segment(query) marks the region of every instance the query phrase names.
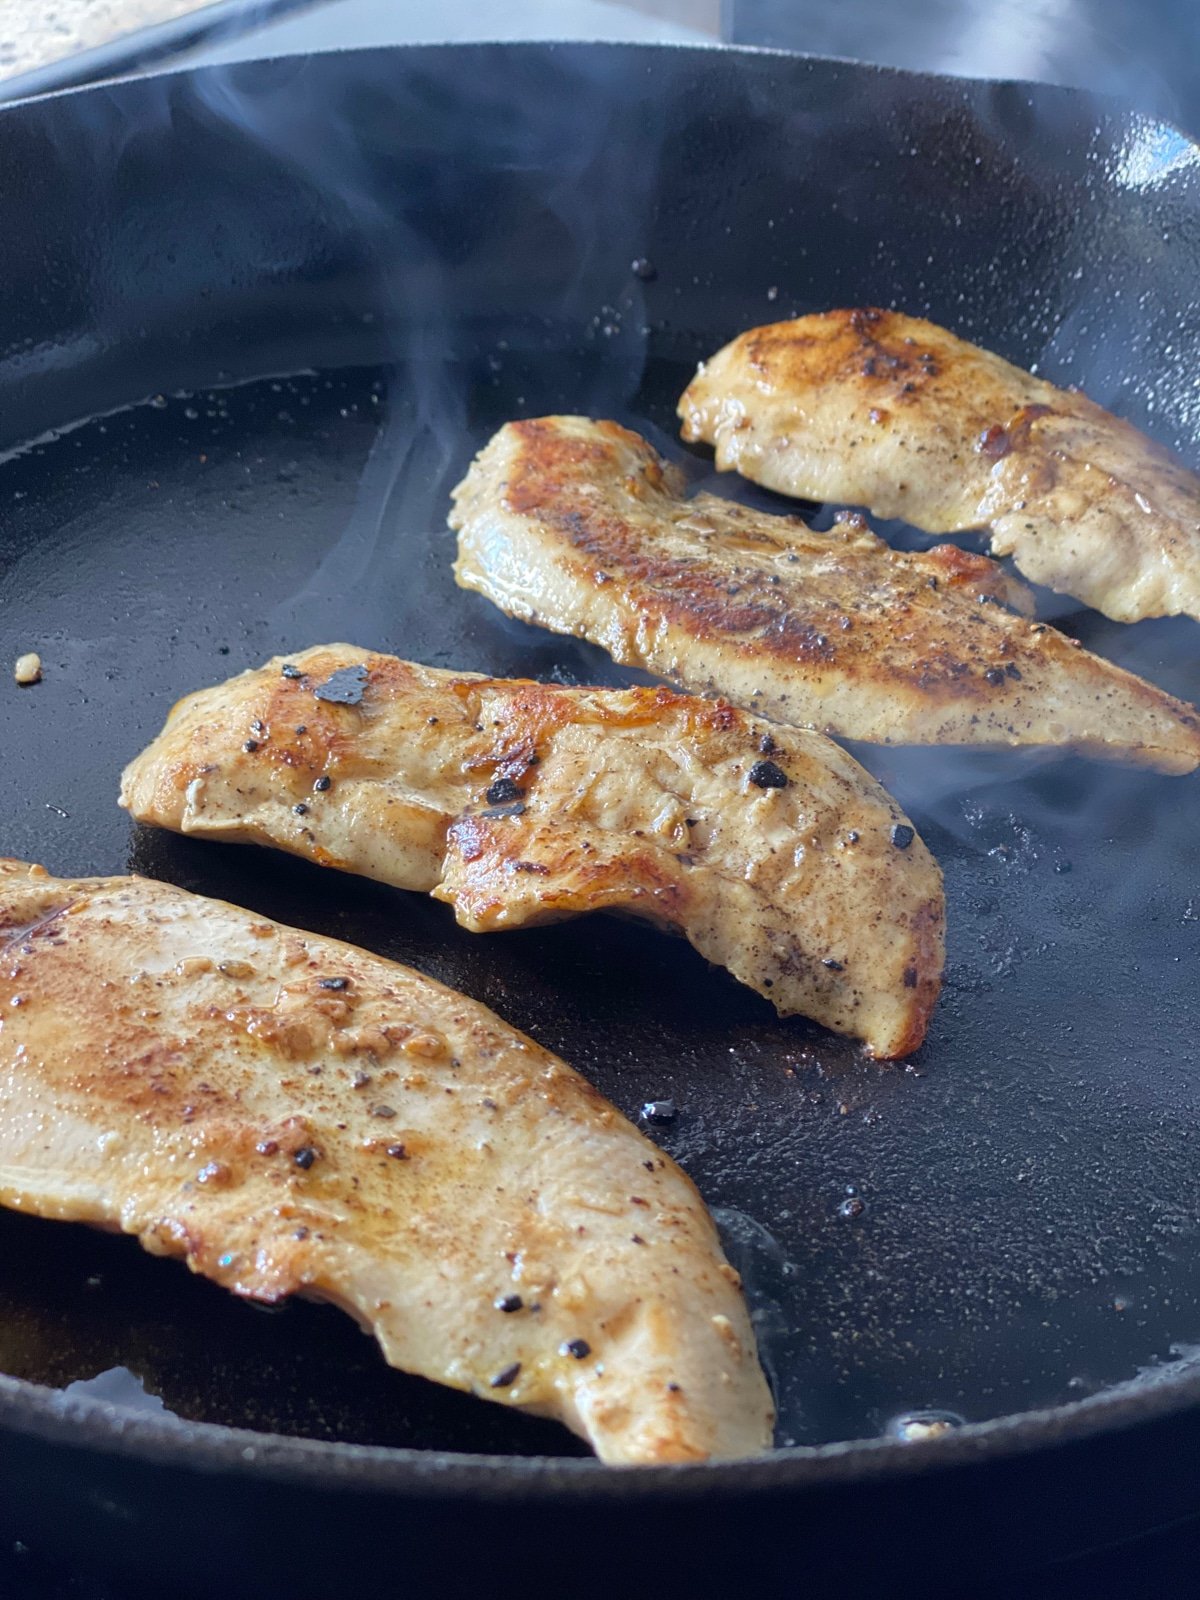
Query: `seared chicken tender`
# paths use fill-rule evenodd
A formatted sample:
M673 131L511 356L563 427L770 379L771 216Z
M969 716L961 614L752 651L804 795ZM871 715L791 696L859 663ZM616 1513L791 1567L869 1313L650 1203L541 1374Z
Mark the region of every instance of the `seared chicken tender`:
M180 701L159 737L125 771L120 801L140 820L189 834L269 845L403 888L429 892L453 906L459 924L475 932L509 929L597 910L622 911L685 934L700 953L770 999L782 1014L800 1013L861 1039L877 1057L904 1056L921 1042L941 983L944 903L940 871L897 804L849 755L820 735L771 724L730 707L660 689L577 689L438 671L341 644L280 659Z
M1200 618L1200 479L1175 456L1076 391L1060 389L922 319L873 308L819 313L745 332L703 365L679 403L684 438L714 444L718 463L786 495L861 505L935 533L987 528L995 554L1010 554L1029 579L1070 595L1120 622L1181 613Z
M992 561L945 544L920 555L893 551L854 516L821 533L792 518L750 509L703 492L687 498L681 473L664 463L646 440L614 423L554 416L508 424L487 444L456 491L451 523L460 533L456 578L515 617L596 642L621 663L647 668L690 690L718 692L745 708L849 738L888 744L1060 745L1185 773L1200 764L1200 720L1189 706L1090 653L1062 634L1008 608L1033 609L1029 590Z
M570 1068L477 1003L401 965L157 882L133 878L59 879L17 861L0 861L0 1204L41 1216L120 1229L246 1298L273 1303L295 1293L338 1303L374 1334L392 1366L566 1423L610 1463L655 1463L753 1455L771 1446L772 1406L739 1284L690 1180Z

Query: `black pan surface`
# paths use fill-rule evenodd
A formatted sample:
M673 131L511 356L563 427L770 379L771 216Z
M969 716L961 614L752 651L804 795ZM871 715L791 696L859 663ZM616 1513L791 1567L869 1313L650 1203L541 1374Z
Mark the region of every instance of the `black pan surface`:
M601 47L492 47L349 53L121 84L0 112L0 445L16 452L0 465L0 662L38 648L46 679L33 689L0 688L5 788L3 850L65 873L140 871L368 946L462 988L571 1061L625 1112L670 1095L681 1112L654 1136L698 1182L745 1277L780 1407L780 1446L880 1438L914 1410L972 1424L1080 1401L1136 1379L1146 1415L1191 1403L1200 1337L1200 1101L1194 1026L1200 917L1196 783L1057 756L855 749L910 812L945 868L949 914L947 988L925 1047L905 1066L879 1068L845 1042L773 1011L676 941L605 918L485 940L458 931L446 907L269 854L133 829L115 803L118 774L183 692L305 644L342 639L434 664L579 682L629 682L599 651L513 624L452 584L446 495L489 432L510 417L579 410L640 426L709 488L786 509L674 443L673 404L697 361L746 325L836 304L880 303L927 315L1113 407L1196 461L1200 445L1200 175L1197 151L1173 131L1065 91L938 80L763 53ZM0 1370L53 1388L126 1367L177 1417L317 1440L523 1456L561 1483L550 1458L580 1453L567 1433L388 1371L365 1338L331 1309L299 1305L268 1317L121 1240L0 1213ZM1044 612L1091 647L1189 699L1200 699L1196 623L1111 624L1046 594ZM1038 1423L985 1429L979 1440L1062 1438L1097 1426L1088 1406ZM0 1395L13 1428L37 1430L62 1408L19 1384ZM924 1446L860 1452L872 1476ZM121 1417L80 1406L92 1443ZM393 1458L413 1482L435 1455ZM159 1411L119 1377L106 1392Z

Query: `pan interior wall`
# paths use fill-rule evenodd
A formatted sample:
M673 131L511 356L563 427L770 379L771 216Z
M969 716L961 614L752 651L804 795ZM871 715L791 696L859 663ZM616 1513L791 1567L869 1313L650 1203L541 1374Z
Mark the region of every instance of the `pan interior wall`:
M3 468L11 508L0 548L0 652L41 649L44 683L9 699L7 850L67 872L140 870L408 961L484 1001L579 1067L631 1117L647 1099L674 1097L681 1115L654 1136L697 1180L745 1277L781 1404L780 1439L808 1443L879 1433L901 1412L934 1407L972 1420L1077 1397L1173 1357L1200 1332L1200 1287L1192 1219L1200 1213L1200 1181L1186 1135L1199 1110L1189 1025L1200 917L1187 891L1198 861L1186 783L1079 762L947 752L858 752L896 791L945 865L951 933L947 989L927 1045L908 1067L879 1068L803 1021L784 1022L680 943L606 918L487 940L460 932L444 907L268 854L133 829L115 804L116 776L183 692L309 642L344 638L430 662L577 682L628 680L593 648L517 626L452 584L444 497L478 444L509 414L561 408L567 382L558 360L524 364L518 395L479 385L465 395L463 435L444 461L411 412L423 381L367 368L182 397L95 422ZM325 1437L465 1449L569 1451L568 1436L388 1372L370 1343L332 1311L299 1305L269 1318L116 1240L3 1213L0 1367L54 1385L125 1365L177 1414ZM652 365L632 414L665 430L679 373ZM1185 692L1171 628L1157 629L1151 666ZM408 464L375 506L362 498L380 468ZM573 381L602 390L598 366Z
M305 644L343 639L429 663L577 682L629 682L598 650L513 624L452 584L446 495L493 428L516 416L576 410L641 427L705 486L781 510L795 507L725 478L675 443L674 402L698 360L745 326L829 305L880 303L931 316L1110 405L1197 461L1200 211L1194 153L1169 131L1059 91L941 83L828 63L685 51L474 48L352 54L135 83L4 111L0 147L0 448L24 447L0 464L0 662L37 648L45 681L4 695L5 850L67 873L143 871L410 962L483 1001L577 1066L626 1113L670 1095L681 1114L654 1135L698 1182L744 1275L780 1403L781 1443L878 1435L901 1413L934 1408L972 1421L1070 1400L1190 1356L1200 1339L1195 992L1200 920L1195 784L1068 758L856 749L911 814L946 869L950 934L946 991L927 1044L908 1066L884 1070L707 969L684 944L605 918L485 940L459 932L444 907L265 854L133 830L115 802L118 773L184 692ZM268 1318L122 1241L0 1213L0 1369L55 1386L127 1366L176 1414L320 1437L471 1450L568 1453L562 1432L388 1372L368 1342L330 1309L299 1305ZM1043 598L1060 626L1186 699L1200 699L1195 623L1110 624Z

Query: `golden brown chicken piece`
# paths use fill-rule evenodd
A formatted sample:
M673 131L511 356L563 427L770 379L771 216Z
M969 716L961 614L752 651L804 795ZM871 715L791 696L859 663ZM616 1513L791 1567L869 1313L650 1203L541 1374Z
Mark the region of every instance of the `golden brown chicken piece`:
M124 774L121 802L141 821L214 838L262 843L408 889L434 892L472 932L508 929L596 910L624 911L685 934L702 954L772 1000L781 1014L801 1013L863 1040L878 1057L902 1056L920 1044L940 986L944 903L939 869L893 800L850 756L820 735L769 724L729 707L659 689L587 690L437 671L341 644L309 650L185 698L174 708L163 731Z
M1029 579L1071 595L1120 622L1181 613L1200 618L1200 479L1169 452L1077 392L1059 389L930 322L894 312L869 308L831 311L747 331L703 364L679 403L684 438L714 444L719 464L787 495L861 505L936 533L988 528L994 553L1010 554Z
M703 493L686 498L683 480L643 438L615 424L575 417L551 417L505 425L490 441L456 491L451 523L459 531L458 582L482 593L511 615L593 641L623 663L647 668L690 690L717 692L754 711L855 739L891 744L1063 745L1183 772L1200 765L1200 720L1190 707L1094 655L1054 629L1008 610L1031 605L1026 587L989 559L944 544L922 555L892 551L856 517L818 533L794 517L771 515Z
M575 1072L480 1005L405 967L160 883L133 878L57 879L17 861L0 861L0 1204L39 1215L121 1229L242 1296L272 1303L296 1293L337 1303L373 1332L392 1366L567 1423L612 1464L750 1456L771 1446L772 1407L735 1274L693 1184Z

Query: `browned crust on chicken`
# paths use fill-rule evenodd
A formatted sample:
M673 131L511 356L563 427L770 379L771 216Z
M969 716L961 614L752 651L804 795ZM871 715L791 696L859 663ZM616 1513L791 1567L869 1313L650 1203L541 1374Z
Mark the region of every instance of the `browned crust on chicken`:
M296 1293L336 1302L373 1332L392 1365L492 1400L563 1420L613 1463L687 1461L755 1454L771 1445L772 1408L738 1281L692 1182L575 1072L480 1005L401 965L160 883L130 878L59 880L17 861L0 861L0 1204L47 1217L117 1227L244 1297L272 1303Z
M1200 723L1191 708L1009 607L1032 609L1029 591L990 559L945 544L923 554L892 551L857 517L847 516L827 532L702 493L688 498L679 472L663 463L647 440L615 424L574 417L549 417L506 425L492 438L455 492L451 523L459 531L458 579L517 617L593 640L623 663L645 667L693 690L718 692L757 712L852 738L888 743L1055 744L1185 772L1200 764Z
M187 697L173 711L162 734L124 773L121 801L139 820L207 837L263 843L404 888L431 891L472 931L507 929L595 910L628 912L685 935L702 954L769 998L782 1014L800 1013L861 1039L880 1057L906 1054L922 1039L941 983L943 902L940 872L898 806L851 757L820 735L769 724L732 707L660 689L596 690L455 675L339 644L310 650ZM351 706L320 698L332 673L361 668L361 700Z
M714 444L718 463L774 489L803 498L859 504L935 533L988 527L996 554L1011 554L1024 574L1123 621L1173 614L1200 616L1200 480L1178 458L1077 391L1059 389L928 321L873 307L824 312L747 331L703 364L679 403L684 438Z

